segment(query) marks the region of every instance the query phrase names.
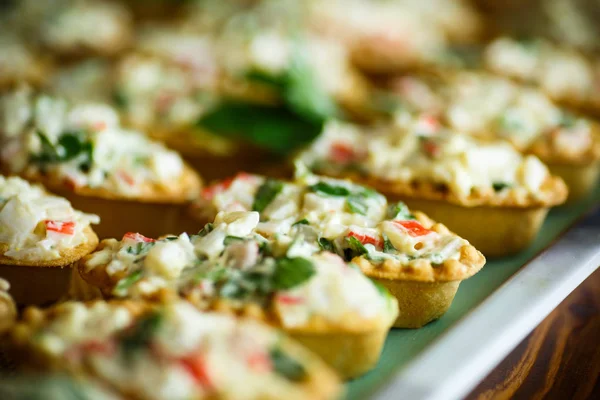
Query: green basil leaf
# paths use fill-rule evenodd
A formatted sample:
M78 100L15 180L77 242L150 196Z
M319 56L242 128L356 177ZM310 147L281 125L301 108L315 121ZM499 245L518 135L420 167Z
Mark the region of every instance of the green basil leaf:
M113 291L117 295L126 295L128 289L134 284L140 280L143 276L143 270L138 270L123 278L119 280Z
M285 83L285 79L281 76L277 76L257 69L253 69L245 74L245 78L251 81L266 85L274 89L280 91L284 89Z
M254 212L255 211L262 212L276 197L283 189L284 183L278 180L272 179L268 179L259 187L252 206Z
M307 378L307 374L305 368L297 361L282 351L280 348L277 347L270 350L270 357L274 371L289 380L295 382L301 381Z
M319 247L324 251L335 252L334 246L332 242L329 240L325 238L322 237L318 239L318 241Z
M309 143L320 134L323 128L324 121L317 122L309 120L281 106L275 106L252 104L233 101L224 101L207 113L198 121L197 125L220 136L241 140L280 155L286 155Z
M329 184L325 182L319 182L315 184L310 186L309 185L309 190L316 193L321 194L330 195L328 196L344 197L350 195L350 191L346 188L342 186Z
M298 257L293 258L283 258L277 260L275 271L273 275L273 290L286 290L297 286L303 283L312 277L315 273L315 269L313 264L309 259Z
M303 219L302 219L298 221L293 224L292 225L292 226L301 225L308 225L310 224L308 220L305 218Z
M296 113L309 120L321 123L324 121L337 115L338 111L334 101L321 84L302 49L298 48L292 55L290 66L284 78L285 82L282 95L286 104Z

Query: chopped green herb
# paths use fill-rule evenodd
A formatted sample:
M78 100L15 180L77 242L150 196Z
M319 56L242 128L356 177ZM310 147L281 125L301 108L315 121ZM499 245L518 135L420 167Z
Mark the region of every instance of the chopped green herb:
M143 270L138 270L123 278L119 280L113 291L116 295L122 296L126 295L127 291L130 287L141 279L143 275Z
M276 197L283 189L284 183L278 180L272 179L267 179L259 188L255 197L252 207L254 211L262 212Z
M297 286L303 283L315 274L314 264L307 259L299 257L293 258L284 258L277 260L276 267L273 277L273 286L274 290L286 290Z
M139 255L144 252L148 250L150 248L154 246L155 242L139 242L134 245L135 246L130 246L126 249L127 253L135 255Z
M306 379L307 375L306 371L302 364L292 358L281 350L281 349L277 347L270 350L270 357L274 371L291 381L296 382Z
M393 245L387 236L388 235L383 234L384 241L383 246L383 252L386 253L393 253L397 252L397 250Z
M214 227L215 226L211 223L207 223L198 233L197 235L201 237L203 237L207 235L209 233L213 231Z
M356 257L357 256L363 255L368 253L368 251L365 247L357 238L351 236L347 236L346 240L349 246L349 248L352 252L352 258Z
M121 349L126 360L131 360L132 358L137 352L146 348L150 345L152 338L162 323L162 315L158 313L151 313L138 320L136 324L121 337Z
M80 131L65 132L60 136L56 145L54 145L50 142L45 134L40 131L35 131L41 143L41 151L37 154L31 155L31 161L40 164L47 164L65 162L81 157L79 168L85 172L89 171L93 162L93 145L91 141L86 140L84 132Z
M325 238L322 237L318 239L318 241L319 247L324 251L335 252L334 246L332 242L329 240Z
M414 215L410 211L406 204L402 202L400 202L393 204L389 204L387 212L387 218L394 220L394 219L403 220L415 219Z
M330 195L328 196L344 197L350 195L350 191L346 188L342 186L334 185L329 184L325 182L319 182L315 184L310 186L309 185L309 190L316 193L321 194Z
M226 236L224 239L223 244L226 246L236 242L241 242L245 240L244 238L235 236Z
M502 182L495 182L492 184L492 188L493 188L495 192L499 192L507 188L510 188L511 186L510 184Z
M308 225L310 224L308 220L305 218L303 219L302 219L298 221L293 224L292 225L292 226L301 225Z

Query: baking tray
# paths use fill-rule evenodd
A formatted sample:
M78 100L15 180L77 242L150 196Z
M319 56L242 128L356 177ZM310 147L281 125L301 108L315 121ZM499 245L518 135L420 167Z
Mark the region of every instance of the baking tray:
M481 272L462 283L450 309L442 318L420 329L394 329L389 333L378 367L366 375L348 384L347 399L355 400L371 398L379 400L403 399L420 400L458 399L466 395L571 292L600 265L600 186L589 198L574 205L556 208L550 212L538 238L530 248L516 256L489 260Z

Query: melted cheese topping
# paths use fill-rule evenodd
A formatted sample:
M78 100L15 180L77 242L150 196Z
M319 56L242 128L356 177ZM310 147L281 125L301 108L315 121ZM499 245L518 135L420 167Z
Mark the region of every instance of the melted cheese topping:
M0 243L8 245L8 250L4 252L3 256L19 260L52 260L60 258L63 251L74 248L84 243L88 240L83 230L92 223L99 223L99 217L74 210L66 199L47 194L41 186L36 186L16 177L6 178L0 175Z
M246 303L266 304L266 312L274 313L284 327L301 327L307 325L312 317L318 317L334 324L343 324L351 314L369 320L386 321L395 310L388 295L380 293L377 287L358 270L350 267L337 254L321 253L315 237L313 241L305 240L304 231L265 237L260 234L258 212L220 212L212 225L199 234L190 237L186 234L157 241L135 234L126 234L122 241L112 239L103 242L105 247L89 256L84 268L89 272L97 267L103 269L112 280L111 294L120 297L145 297L163 289L174 289L198 305L221 298ZM334 297L323 293L336 293Z
M221 398L254 399L268 397L307 398L302 386L311 371L305 355L290 355L285 347L280 346L279 333L261 324L220 314L201 313L186 302L176 302L137 317L122 305L97 302L87 306L81 303L67 302L55 307L52 318L35 332L31 343L34 348L59 360L66 370L78 369L84 363L98 380L123 393L134 393L142 399L182 399ZM283 360L294 365L294 371L283 369L278 364Z
M542 40L523 42L508 38L501 38L494 41L486 48L484 58L487 67L497 73L536 84L552 97L563 100L580 102L595 101L600 101L600 64L589 60L574 50L554 45L549 42Z
M368 133L353 125L336 122L331 122L317 141L300 156L301 160L317 170L340 172L357 169L377 178L408 183L415 181L428 182L446 185L458 198L466 198L475 190L486 192L494 190L501 192L503 188L509 187L536 196L541 195L540 188L549 175L547 168L535 156L522 156L508 142L480 142L469 136L446 130L428 120L415 119L399 113L395 128L388 128Z
M537 140L554 140L561 137L571 144L560 149L574 156L586 152L592 142L592 129L588 120L574 117L556 106L543 94L536 90L518 85L505 78L478 73L458 73L450 77L441 79L437 81L417 76L405 76L394 82L394 90L401 96L400 101L411 110L430 114L432 123L437 123L436 115L450 127L458 131L488 139L500 138L507 139L521 151L526 150Z
M100 104L89 104L70 107L62 100L44 96L34 98L24 89L2 97L3 125L0 129L4 140L0 160L16 173L34 174L42 171L63 179L68 186L77 187L102 188L126 197L133 197L141 193L148 185L171 186L183 175L184 164L180 156L162 145L149 140L139 132L128 130L121 127L118 115L111 107Z

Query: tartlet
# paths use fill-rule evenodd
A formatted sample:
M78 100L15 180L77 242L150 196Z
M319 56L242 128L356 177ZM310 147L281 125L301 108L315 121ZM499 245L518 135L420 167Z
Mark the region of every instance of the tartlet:
M257 30L248 31L237 23L242 19L259 20L267 5L259 3L235 12L230 22L210 33L199 27L185 21L175 25L157 25L141 31L135 50L117 64L115 75L115 95L125 122L148 133L184 155L188 161L208 179L224 178L241 169L257 172L271 164L271 160L286 154L313 139L321 129L323 120L337 112L339 108L357 112L367 93L367 82L350 63L344 47L334 41L307 34L297 36L274 22ZM231 47L239 50L231 53Z
M541 90L552 99L562 104L579 110L591 112L596 115L600 114L600 95L598 89L600 85L600 79L597 72L600 65L600 60L568 46L556 44L542 38L532 38L521 40L509 37L500 37L489 43L483 50L483 65L493 73L511 78L523 83L535 86Z
M569 187L569 200L574 201L586 196L594 189L600 172L600 125L592 119L577 116L566 110L557 106L542 92L534 88L519 85L506 78L479 71L464 71L442 72L438 70L425 73L408 74L388 81L387 89L395 93L398 105L417 115L424 114L417 129L432 130L441 124L458 131L486 140L507 139L522 153L536 155L548 166L553 173L563 178Z
M412 208L422 211L468 240L486 256L497 256L515 253L527 247L535 238L550 207L563 203L566 199L568 190L562 179L552 175L541 161L533 155L522 156L508 142L500 141L483 142L472 137L452 131L435 124L422 125L421 118L403 117L393 125L365 128L333 121L316 142L298 156L313 171L333 176L347 177L380 191L393 200L403 200Z
M169 237L156 241L137 234L128 234L120 241L113 239L103 241L95 252L81 261L78 271L93 292L99 288L105 298L128 298L165 301L174 296L181 296L199 308L243 315L261 320L281 329L319 355L345 378L356 377L373 368L378 359L388 331L397 315L397 303L384 289L380 289L357 269L351 268L337 255L327 252L315 254L298 240L296 245L280 246L272 244L255 230L259 220L258 212L231 212L220 214L197 235ZM79 289L71 292L75 298L89 298L90 291L80 284Z
M17 312L16 305L13 299L9 293L10 286L9 282L2 278L0 278L0 334L3 333L12 327L17 317ZM0 347L0 353L3 351Z
M3 123L0 129L0 167L8 173L17 174L29 180L43 183L48 189L64 196L78 209L93 212L101 216L103 222L97 232L100 237L119 236L132 228L150 235L159 235L178 230L180 211L185 204L198 193L201 183L199 176L185 163L178 154L147 138L138 132L125 129L120 125L118 114L111 107L101 104L87 104L70 106L63 100L42 95L34 96L28 88L22 87L3 96L0 114ZM148 218L159 214L162 218Z
M444 56L447 46L451 43L468 43L477 40L481 34L482 21L471 5L464 1L384 2L361 0L343 1L339 0L309 1L311 23L314 30L342 41L349 48L353 62L363 70L372 74L389 73L429 63Z
M132 18L127 8L115 1L81 0L61 0L50 2L40 2L36 0L25 0L15 3L14 7L9 7L5 12L13 21L16 28L27 41L64 59L78 58L90 55L113 56L129 46L133 37L132 26ZM90 34L90 28L94 29L94 34Z
M12 285L11 293L19 304L42 304L58 299L67 292L72 265L94 250L98 243L98 238L90 225L99 223L99 219L96 215L85 214L73 209L71 205L66 199L48 194L39 186L32 185L17 177L6 178L0 175L0 276L9 280Z
M284 182L255 175L241 174L232 179L207 187L192 207L192 213L201 221L210 220L216 213L228 210L246 211L253 210L260 211L261 218L256 230L279 247L291 246L300 247L308 253L325 249L337 253L347 261L359 266L368 277L376 280L388 289L399 303L399 315L394 323L394 327L417 328L442 316L451 304L461 281L475 274L484 265L485 259L473 246L419 212L412 213L403 203L389 204L383 196L371 189L345 181L315 176L306 172L299 166L296 181Z
M30 308L25 310L22 318L8 334L11 353L27 368L39 371L60 373L110 389L120 396L139 399L175 398L198 399L273 399L278 398L301 399L334 399L340 396L342 388L336 375L319 359L276 331L258 322L215 313L204 313L181 301L155 307L146 303L97 301L88 303L66 302L45 310Z

